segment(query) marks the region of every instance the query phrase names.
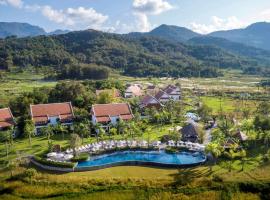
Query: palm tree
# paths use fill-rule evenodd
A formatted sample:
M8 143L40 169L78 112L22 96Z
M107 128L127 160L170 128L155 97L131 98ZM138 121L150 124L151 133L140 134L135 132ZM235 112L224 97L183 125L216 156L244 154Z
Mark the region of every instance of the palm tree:
M264 143L266 146L266 151L268 149L269 145L270 135L270 131L264 131L263 133L263 137Z
M81 139L78 134L71 134L70 141L70 147L73 151L74 157L78 156L77 155L76 148L80 146L81 144Z
M222 151L222 150L221 146L217 143L209 143L206 147L205 151L207 152L205 153L211 153L211 154L213 157L214 161L214 165L216 165L217 160L220 155L221 157ZM210 169L212 172L212 166L211 164Z
M9 151L10 136L10 132L8 131L0 131L0 140L4 142L5 142L6 156L8 159Z
M78 133L80 133L82 139L82 143L84 143L84 137L88 136L90 132L89 122L88 124L85 120L85 122L80 122L82 123L75 124L74 129L75 127L75 132Z
M94 126L94 127L96 134L95 134L97 142L99 141L99 136L100 132L104 131L104 130L101 125L100 123L96 123Z
M31 120L27 120L26 119L24 128L24 132L28 137L29 141L29 145L32 146L32 136L34 135L35 131L34 132L35 127L33 121Z
M242 165L241 170L242 171L244 171L244 166L248 160L247 159L247 154L245 150L241 150L241 153L240 151L239 155L241 158L241 167Z
M234 159L236 155L233 148L232 148L228 151L224 152L224 155L228 157L229 159L229 167L228 165L229 169L229 172L231 172L232 168L232 164Z

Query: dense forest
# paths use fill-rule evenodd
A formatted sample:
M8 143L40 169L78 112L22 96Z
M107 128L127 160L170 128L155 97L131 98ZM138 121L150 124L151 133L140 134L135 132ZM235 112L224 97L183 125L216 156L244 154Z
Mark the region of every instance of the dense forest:
M22 38L9 37L5 39L0 39L0 69L4 69L8 70L10 66L14 65L21 68L29 66L39 67L46 66L53 68L57 73L59 78L81 79L106 78L108 74L108 68L116 69L124 75L137 76L153 76L162 77L166 76L179 77L215 77L220 75L219 68L231 68L244 69L248 67L255 67L259 66L258 61L255 59L233 54L218 47L210 46L185 44L178 42L172 42L150 36L133 37L132 35L123 35L107 33L91 30L83 31L71 32L67 34L52 36L42 36Z

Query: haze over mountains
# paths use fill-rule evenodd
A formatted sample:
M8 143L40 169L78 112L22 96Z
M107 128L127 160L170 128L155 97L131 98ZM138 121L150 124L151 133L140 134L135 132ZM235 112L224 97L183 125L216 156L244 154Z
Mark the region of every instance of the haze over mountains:
M10 22L0 22L0 38L4 38L10 36L24 37L31 36L45 35L62 34L70 32L67 30L56 30L52 32L46 32L43 28L26 23Z

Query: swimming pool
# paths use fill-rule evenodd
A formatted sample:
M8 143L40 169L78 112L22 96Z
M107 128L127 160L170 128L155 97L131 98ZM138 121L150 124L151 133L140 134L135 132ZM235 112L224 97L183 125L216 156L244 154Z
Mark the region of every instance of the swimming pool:
M103 168L112 166L125 165L147 165L168 166L173 166L171 167L194 165L199 164L205 162L206 158L204 154L199 152L183 152L171 154L167 153L164 151L132 151L121 151L103 155L91 157L88 161L79 162L76 168L79 169L89 168L87 169L96 168Z

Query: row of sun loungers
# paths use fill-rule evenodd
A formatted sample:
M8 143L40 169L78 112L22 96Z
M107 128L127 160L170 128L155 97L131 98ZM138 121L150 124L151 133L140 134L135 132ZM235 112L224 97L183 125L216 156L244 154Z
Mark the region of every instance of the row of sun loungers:
M172 140L168 141L168 146L173 147L179 147L188 148L189 150L198 151L203 151L205 150L205 146L198 143L187 142L179 141L176 142Z
M127 140L129 141L121 140L117 141L111 140L113 141L106 141L90 144L85 145L77 148L75 150L79 152L95 152L101 150L109 150L117 148L122 148L129 147L133 148L138 147L147 147L148 145L149 144L145 141L133 141ZM67 149L66 152L68 154L73 152L73 150L71 149ZM159 143L157 141L156 143L151 146L158 146Z
M144 141L126 140L118 140L120 141L114 140L110 140L112 141L105 141L89 144L76 148L75 150L80 153L86 152L90 153L94 153L103 150L112 150L118 148L124 148L128 147L133 148L144 148L148 147L148 142L143 140ZM168 146L171 147L183 148L187 148L192 151L204 151L205 147L205 146L198 143L185 142L181 141L177 141L170 140L167 144L163 144L159 141L157 141L150 143L149 144L150 147L154 147L159 149L163 149ZM64 162L70 160L73 156L73 150L71 149L67 149L66 152L62 153L56 153L54 152L47 154L48 160L60 162Z

